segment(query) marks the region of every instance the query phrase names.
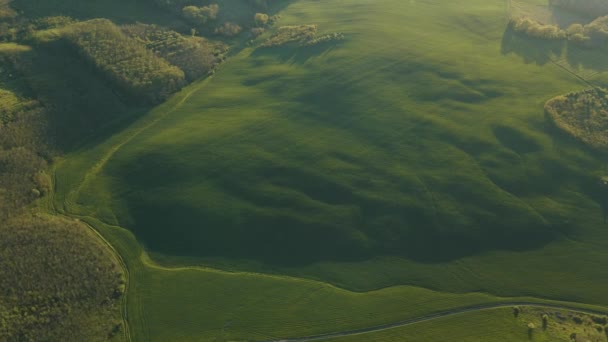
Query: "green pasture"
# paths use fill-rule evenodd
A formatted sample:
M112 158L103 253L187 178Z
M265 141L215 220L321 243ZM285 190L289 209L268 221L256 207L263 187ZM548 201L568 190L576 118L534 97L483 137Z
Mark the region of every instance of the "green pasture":
M605 340L603 325L595 324L577 324L570 318L577 315L559 310L545 309L524 309L524 312L515 317L511 308L500 308L452 316L404 327L386 330L378 332L330 339L325 340L330 342L379 341L385 342L396 341L441 341L448 340L468 342L487 341L497 342L530 341L572 342L571 335L575 334L579 341ZM543 326L542 315L548 314L547 326ZM530 330L527 325L533 323L535 328ZM598 331L599 326L602 330Z
M603 82L605 69L601 55L564 51L565 47L528 39L505 31L508 9L504 1L470 0L458 2L382 0L322 1L294 1L282 11L278 25L318 24L319 34L342 32L347 40L311 47L256 48L267 36L232 56L212 78L192 84L121 131L65 156L56 166L56 194L52 201L59 212L85 217L108 238L124 258L131 272L128 308L132 335L141 339L170 340L236 340L299 336L371 326L452 308L501 300L497 297L533 297L608 306L607 229L602 211L608 197L595 184L606 171L603 157L555 131L544 119L543 104L552 96L589 87L568 71L581 70L591 82ZM154 261L139 253L141 244ZM443 340L430 330L428 339Z
M440 292L409 286L398 286L367 292L356 292L338 288L326 283L298 278L242 272L229 272L203 267L163 267L150 260L131 233L122 228L105 224L93 218L81 217L83 221L94 226L124 259L130 280L126 300L130 333L133 341L266 341L289 337L308 336L371 327L450 310L482 304L519 301L529 301L578 307L582 309L604 311L605 307L543 300L524 297L512 298L498 297L481 293L459 294ZM491 323L501 328L508 318L491 315L500 319ZM464 314L465 319L459 323L470 324L469 314ZM480 312L487 314L488 309Z

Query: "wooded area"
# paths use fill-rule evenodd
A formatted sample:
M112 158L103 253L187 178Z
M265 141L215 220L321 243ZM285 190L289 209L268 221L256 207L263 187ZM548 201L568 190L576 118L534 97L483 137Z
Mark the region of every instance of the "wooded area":
M111 81L126 92L139 98L143 98L153 103L161 102L171 94L185 85L185 76L183 71L145 48L145 46L123 34L121 29L108 20L102 18L74 24L68 28L65 36L81 55L102 72Z
M547 102L545 106L545 110L549 119L559 128L568 134L577 139L594 148L605 150L608 146L608 94L605 90L599 89L591 89L580 92L575 92L554 98Z

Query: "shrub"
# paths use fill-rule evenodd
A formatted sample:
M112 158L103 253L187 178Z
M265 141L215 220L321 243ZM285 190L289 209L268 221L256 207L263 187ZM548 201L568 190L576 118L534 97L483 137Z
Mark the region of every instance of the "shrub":
M604 47L608 41L608 16L598 18L587 25L584 26L584 35L589 38L588 43L593 47Z
M581 24L576 23L571 25L570 25L567 30L567 34L570 36L571 35L580 34L584 34L584 26Z
M528 332L528 336L531 337L532 337L532 335L535 329L536 329L536 325L533 323L531 322L527 324Z
M251 29L251 33L254 38L259 36L265 32L265 30L264 28L256 27Z
M261 13L256 13L254 17L255 24L258 26L265 26L267 25L269 21L269 17L267 14Z
M555 40L565 39L567 35L566 31L559 29L559 27L555 25L549 25L543 24L535 20L525 17L518 18L511 18L509 24L512 29L516 32L523 33L532 37L544 39L548 39Z
M313 38L304 44L309 46L314 45L331 42L340 41L345 39L345 38L344 34L340 33L332 33L328 34Z
M197 25L203 25L212 20L216 19L219 12L219 5L215 4L210 5L201 7L193 6L187 6L183 7L182 12L182 16L187 20Z
M298 26L284 26L279 28L276 33L271 36L268 40L261 45L263 47L271 47L283 45L288 43L295 42L302 44L306 44L308 42L313 39L316 34L317 30L317 25L300 25Z
M218 34L229 37L232 37L238 35L242 30L241 26L237 24L230 22L225 22L224 24L217 28L216 27L215 33Z
M598 18L587 25L575 24L571 25L566 31L568 40L581 46L590 48L605 47L608 42L608 16L604 16Z
M608 318L605 316L591 316L592 321L597 324L604 325L608 324Z
M518 317L521 311L520 307L519 306L515 306L514 308L513 306L513 313L514 317Z

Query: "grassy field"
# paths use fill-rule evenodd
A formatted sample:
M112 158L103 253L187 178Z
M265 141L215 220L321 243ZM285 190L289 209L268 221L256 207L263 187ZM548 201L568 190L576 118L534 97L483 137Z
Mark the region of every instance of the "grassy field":
M371 334L365 334L325 340L333 342L376 341L439 341L448 340L468 342L481 341L502 341L506 342L519 341L536 341L571 342L574 333L577 341L606 341L603 325L584 322L579 325L572 320L575 314L557 310L527 309L516 317L512 314L514 310L507 308L498 309L488 310L439 319L435 321L422 323L411 326L383 331ZM546 326L543 326L542 314L547 314L548 319ZM527 325L531 323L534 324L534 329L530 330ZM601 326L601 331L596 328Z
M588 86L549 58L558 48L549 43L532 42L505 31L508 11L503 1L470 0L456 3L413 1L328 0L323 2L295 1L282 11L279 25L317 24L320 33L344 32L345 41L311 47L245 48L232 57L214 77L189 86L127 128L96 145L68 154L56 167L56 194L53 201L59 211L85 217L115 245L130 267L129 313L133 336L158 340L255 339L306 335L385 323L436 311L509 297L529 296L608 306L608 294L605 290L608 233L601 207L606 195L596 192L596 180L607 168L599 156L553 131L543 117L543 104L551 97ZM598 55L577 64L594 82L606 79ZM139 254L138 244L126 229L131 231L162 267ZM193 269L186 264L252 273L227 273L207 268ZM326 283L283 277L285 275L318 280Z
M307 336L339 331L365 328L454 309L488 303L524 301L570 305L584 309L606 311L604 307L551 301L529 298L503 298L481 293L455 294L439 292L411 286L399 286L365 292L355 292L338 288L323 282L287 277L241 272L228 272L202 267L163 267L153 262L141 248L131 233L122 228L105 224L95 219L82 217L83 221L93 225L117 250L123 257L129 272L130 281L127 296L128 320L133 341L165 341L169 340L190 341L265 341L288 337ZM493 323L501 326L505 319Z

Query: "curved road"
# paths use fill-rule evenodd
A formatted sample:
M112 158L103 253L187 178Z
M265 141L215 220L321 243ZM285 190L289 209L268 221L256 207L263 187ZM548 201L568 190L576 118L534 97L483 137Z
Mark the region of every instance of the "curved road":
M411 325L419 323L470 312L493 309L517 306L527 306L539 308L558 309L588 314L607 315L608 311L603 311L581 308L573 306L554 304L545 304L521 301L519 302L506 302L490 304L485 304L450 310L393 323L366 328L304 337L269 340L264 342L296 342L313 341L333 338L344 337L362 334L377 332Z

